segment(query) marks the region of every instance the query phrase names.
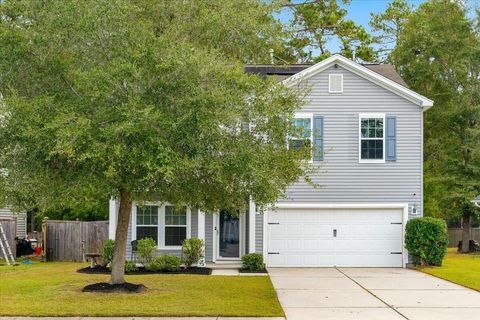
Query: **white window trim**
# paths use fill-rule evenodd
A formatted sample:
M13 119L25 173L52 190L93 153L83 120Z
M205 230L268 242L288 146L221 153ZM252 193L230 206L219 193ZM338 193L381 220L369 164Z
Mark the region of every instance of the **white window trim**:
M329 84L328 82L329 93L343 93L343 74L331 73L333 74L329 74ZM331 85L332 81L331 80L332 76L340 76L341 82L341 90L338 91L332 90Z
M181 250L181 246L165 246L165 206L171 206L171 203L150 202L141 203L144 205L158 206L158 219L157 250ZM135 202L132 206L132 241L137 239L137 226L142 226L137 224L137 205ZM191 238L191 208L187 207L186 211L187 215L186 234L186 238L189 239Z
M186 226L186 239L191 239L191 209L187 207L186 210L186 225L165 225L165 206L172 206L171 204L167 203L162 205L159 209L159 249L164 250L181 250L182 246L169 246L165 245L165 228L171 226Z
M385 117L386 117L385 113L361 113L360 115L359 113L358 124L358 151L359 163L385 163L385 148L386 150L385 141ZM382 159L362 159L361 156L361 143L362 139L361 134L361 120L368 118L379 118L383 119L383 148L382 153L383 151Z
M296 119L303 118L309 118L310 120L310 138L311 144L310 142L311 148L313 148L313 113L308 113L298 112L294 114L294 118ZM312 154L310 159L307 161L305 162L312 163L313 163L313 150L312 150ZM288 140L291 138L287 139L287 146L288 144Z

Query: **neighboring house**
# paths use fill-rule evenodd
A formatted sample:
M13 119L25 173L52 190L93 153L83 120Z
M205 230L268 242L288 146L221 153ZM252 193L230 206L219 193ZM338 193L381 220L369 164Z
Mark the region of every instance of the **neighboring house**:
M473 203L477 206L480 207L480 196L479 194L476 198L471 201Z
M0 208L0 221L3 219L16 219L16 236L20 238L27 238L27 214L24 212L18 212L20 213L13 212L8 208Z
M238 260L246 253L257 252L263 254L268 267L318 267L341 266L364 267L402 267L407 263L408 255L404 248L404 230L407 219L423 215L423 156L423 112L433 105L432 101L409 89L391 65L360 65L338 54L314 65L294 65L286 67L266 65L248 65L245 72L276 77L288 86L301 86L309 89L304 106L296 115L296 125L305 127L306 135L316 148L324 151L313 154L310 164L322 167L312 179L322 186L315 189L303 181L288 187L286 199L279 200L274 209L257 210L251 201L248 212L236 219L225 214L204 214L195 209L184 209L175 215L170 205L151 203L144 207L133 206L133 214L127 241L149 236L157 240L159 252L179 255L181 242L184 238L197 237L205 240L205 261L219 263ZM113 199L110 203L110 238L114 237L118 205ZM294 147L300 142L291 138L290 145ZM130 244L127 250L130 258Z

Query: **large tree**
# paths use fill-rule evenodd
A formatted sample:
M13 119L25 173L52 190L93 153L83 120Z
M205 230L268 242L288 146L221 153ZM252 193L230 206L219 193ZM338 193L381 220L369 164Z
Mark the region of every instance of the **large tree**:
M352 58L355 52L356 57L365 61L371 61L375 60L375 52L371 45L373 42L372 36L360 25L356 24L353 20L347 18L347 9L345 8L352 0L304 0L300 1L284 0L283 11L286 15L290 14L292 18L288 23L285 29L285 49L282 58L286 60L290 60L302 62L318 62L328 57L334 53L340 53L348 58ZM331 48L338 46L338 50L331 51Z
M199 1L172 0L155 2L144 0L71 1L6 1L0 5L0 90L2 94L0 136L1 167L6 169L2 181L3 189L30 196L38 207L44 208L61 203L76 203L103 196L115 196L120 204L111 282L115 284L123 283L126 240L132 202L153 199L181 206L191 206L210 212L222 209L243 210L250 195L260 205L272 204L283 195L287 186L310 171L302 160L310 150L288 150L285 141L287 136L296 133L291 120L300 103L298 93L266 79L244 73L243 62L268 60L268 49L275 44L279 26L272 17L272 6L261 0Z
M467 10L460 1L440 0L432 0L421 5L404 26L404 30L392 55L393 60L406 81L415 90L435 100L435 107L425 114L425 214L449 218L463 218L463 252L468 252L468 243L470 239L470 219L478 216L479 211L470 201L480 193L480 41L473 22L468 17Z

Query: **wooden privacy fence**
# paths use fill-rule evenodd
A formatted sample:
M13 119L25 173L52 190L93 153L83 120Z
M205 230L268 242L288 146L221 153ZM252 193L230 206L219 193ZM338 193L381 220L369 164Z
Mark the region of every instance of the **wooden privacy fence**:
M104 244L108 237L108 221L71 221L49 220L44 220L42 229L44 233L44 240L45 252L47 261L77 261L75 262L85 261L85 253L102 253Z
M16 257L16 239L15 241L16 233L16 223L17 225L16 217L8 218L1 217L0 220L1 223L5 232L7 241L8 241L13 255ZM4 259L3 254L0 249L0 257Z
M456 247L458 244L462 239L462 235L463 229L461 228L449 228L448 231L449 245L447 246L452 247ZM480 242L480 228L471 228L470 231L470 238L479 242Z

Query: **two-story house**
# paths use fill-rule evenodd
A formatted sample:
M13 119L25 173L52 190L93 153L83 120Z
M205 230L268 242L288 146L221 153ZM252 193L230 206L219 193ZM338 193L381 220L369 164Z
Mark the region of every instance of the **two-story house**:
M252 201L246 214L234 217L221 213L205 213L193 208L173 211L169 204L151 203L141 207L133 206L128 242L145 237L151 237L157 240L159 252L179 255L182 239L196 237L205 240L205 257L207 262L219 263L238 260L246 253L257 252L263 254L268 267L317 267L340 266L365 267L402 267L407 263L408 255L404 247L404 230L407 219L423 215L423 112L433 106L433 101L409 89L391 65L361 65L337 54L314 65L294 65L290 66L254 65L246 66L246 71L264 76L274 76L288 86L299 86L308 90L304 106L296 115L296 124L304 127L312 144L324 152L314 152L309 165L321 167L312 179L322 187L316 189L303 181L288 187L287 198L279 200L273 209L258 210ZM110 237L114 237L118 205L113 199L110 203ZM127 258L131 255L130 244L127 249Z

